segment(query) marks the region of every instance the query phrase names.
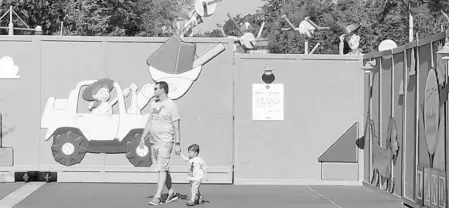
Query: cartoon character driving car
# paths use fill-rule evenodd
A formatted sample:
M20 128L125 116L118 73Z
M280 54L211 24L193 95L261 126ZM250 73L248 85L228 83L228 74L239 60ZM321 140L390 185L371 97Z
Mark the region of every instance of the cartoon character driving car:
M103 78L93 83L89 86L83 91L83 99L87 101L91 102L88 108L93 114L101 116L105 115L109 116L112 115L112 107L117 103L118 99L117 97L109 101L111 96L111 92L114 87L114 80L110 78ZM132 83L130 88L123 90L124 98L128 97L131 93L131 92L136 90L137 88L136 84Z

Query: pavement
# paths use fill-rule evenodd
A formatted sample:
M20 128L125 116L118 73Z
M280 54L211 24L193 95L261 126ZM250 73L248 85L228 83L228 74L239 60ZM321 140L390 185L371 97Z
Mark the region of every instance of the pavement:
M4 198L24 185L24 183L0 183L0 200Z
M194 207L218 208L232 208L236 207L245 208L269 208L273 207L280 208L397 208L407 208L402 204L402 200L379 190L362 186L263 186L217 185L203 184L200 189L206 203ZM157 207L167 208L185 208L190 189L188 184L175 184L174 189L179 193L181 198L176 201L158 206L149 206L148 202L156 189L156 184L131 184L109 183L43 183L32 185L33 182L27 184L21 183L0 183L0 205L9 205L16 208L139 208ZM28 185L36 187L28 193L23 192ZM163 199L168 195L164 192ZM21 193L25 193L20 199Z

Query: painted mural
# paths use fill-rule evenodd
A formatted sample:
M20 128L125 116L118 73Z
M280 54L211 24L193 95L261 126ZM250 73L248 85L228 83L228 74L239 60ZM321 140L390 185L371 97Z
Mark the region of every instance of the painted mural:
M430 163L428 165L432 168L444 169L444 157L440 155L442 155L441 151L445 151L440 149L439 148L437 152L437 145L440 145L440 147L444 148L441 143L444 143L444 103L440 101L440 97L438 83L435 69L431 68L428 74L426 83L425 88L425 93L424 104L421 109L422 111L425 141L427 149L428 159Z
M385 57L376 57L375 60L382 59L383 66L373 65L370 69L371 89L368 93L368 113L366 119L365 138L371 147L370 152L371 162L369 166L371 185L390 192L401 189L393 194L402 195L405 204L415 207L447 207L447 176L446 169L447 157L446 150L448 101L447 71L448 61L446 57L449 45L444 43L444 38L405 49L392 56L396 61L389 63ZM389 116L387 132L384 140L380 136L379 126L385 127L387 120L382 120L389 111L384 109L391 105L397 118ZM400 184L403 188L394 188L396 179L393 173L402 175ZM402 150L400 142L405 142ZM401 135L398 131L402 131L403 139ZM402 163L395 168L398 162ZM394 98L391 102L389 97Z
M373 91L374 89L379 90L378 82L375 82L380 75L379 71L375 67L377 63L375 60L365 63L371 67L372 72L370 77L373 85L370 87L367 104L373 103L373 107L368 105L368 111L365 120L365 126L364 135L365 143L370 143L371 151L370 184L383 190L393 193L395 188L395 179L393 173L393 169L397 162L401 146L398 137L398 131L396 119L392 116L389 116L387 132L384 139L380 138L379 124L373 116L373 108L376 108L374 104ZM385 143L381 144L381 139ZM379 101L377 97L376 101ZM377 120L381 120L378 117Z
M45 140L53 139L51 150L55 161L66 166L71 166L81 163L86 153L100 153L113 154L124 153L131 164L136 167L150 167L152 163L150 157L149 141L141 142L141 135L148 116L140 113L154 96L154 83L158 81L166 81L169 85L169 91L168 96L172 99L179 99L184 95L198 78L204 65L225 50L224 44L219 43L195 59L196 47L194 43L184 42L178 35L174 35L148 58L147 62L149 66L148 70L152 82L143 85L138 88L137 84L133 83L127 88L122 87L117 78L102 78L98 80L91 80L81 81L70 91L67 99L52 97L48 99L41 119L41 128L46 129ZM86 113L78 111L81 99L89 102ZM114 106L118 106L118 112L113 112Z
M382 189L387 190L391 193L395 192L394 191L394 185L393 168L396 163L397 158L399 153L399 143L397 137L397 133L396 122L394 118L390 116L387 133L387 137L385 147L380 146L379 138L376 134L376 129L374 121L370 120L369 124L370 128L372 152L372 156L373 160L372 165L372 175L371 184Z
M439 41L434 51L429 52L436 56L435 62L436 66L431 66L427 74L424 87L423 85L421 90L425 92L422 104L420 108L420 114L419 123L420 129L424 133L419 135L418 162L418 172L423 173L417 180L419 187L415 188L418 192L423 194L422 199L419 203L427 207L441 207L446 205L445 195L446 189L445 179L446 165L445 142L447 94L446 78L446 61L442 59L442 55L433 52L443 48L443 43ZM423 186L420 186L422 181Z
M69 94L68 99L49 97L41 119L41 128L46 129L45 140L53 139L51 150L55 161L63 165L68 166L79 164L87 153L102 153L111 154L124 153L131 164L136 167L150 167L152 163L150 157L149 140L141 141L141 136L148 117L142 111L154 96L155 82L164 81L169 85L169 97L174 100L181 98L190 88L200 75L204 65L225 50L224 44L219 43L201 55L197 56L196 44L183 41L181 37L193 35L193 28L203 22L202 18L211 16L215 12L217 1L212 2L201 0L196 0L180 11L172 11L178 17L168 29L165 25L164 29L175 34L171 37L147 59L150 83L142 84L139 89L137 84L133 83L127 88L122 87L118 78L101 78L97 80L90 80L80 81ZM80 111L80 105L83 100L89 102L86 112ZM7 65L12 65L13 61L6 59ZM118 107L118 111L114 113L114 107ZM10 74L17 73L13 70Z

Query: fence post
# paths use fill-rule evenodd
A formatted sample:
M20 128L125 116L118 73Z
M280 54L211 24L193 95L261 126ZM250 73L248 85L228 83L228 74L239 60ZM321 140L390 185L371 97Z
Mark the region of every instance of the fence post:
M11 37L12 36L14 35L14 31L13 16L13 8L14 7L10 6L10 11L9 9L10 17L10 21L8 26L9 30L8 28L8 33Z

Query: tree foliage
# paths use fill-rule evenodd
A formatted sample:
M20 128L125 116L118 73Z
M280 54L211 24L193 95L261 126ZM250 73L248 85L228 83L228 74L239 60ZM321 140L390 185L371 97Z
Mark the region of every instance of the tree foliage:
M342 29L351 24L362 25L356 34L361 35L360 47L364 53L376 51L381 41L388 39L394 40L399 46L409 42L409 12L413 13L414 23L414 32L418 34L421 39L441 32L441 25L448 26L448 22L441 13L440 9L449 10L449 2L444 0L426 0L430 2L406 0L340 0L341 3L337 4L330 0L264 0L264 4L256 14L243 16L238 15L233 18L238 22L247 21L252 24L255 36L262 22L267 21L262 36L269 38L269 48L271 53L304 53L304 47L305 39L295 31L283 31L282 28L288 28L287 22L280 16L285 14L296 28L306 15L318 25L331 27L330 31L317 31L313 38L308 39L309 51L318 43L320 44L315 53L322 54L339 54L339 36L343 34ZM228 35L235 35L237 30L228 20L224 25Z
M138 17L138 12L136 8L136 2L125 0L85 0L81 1L75 0L67 0L64 4L64 11L65 15L62 20L67 26L67 35L96 36L135 36L139 31L139 25L142 21Z
M177 10L186 5L179 2L184 0L173 1L157 0L56 0L24 0L20 1L3 1L0 8L0 13L3 14L9 10L11 4L15 12L31 27L42 26L45 35L56 35L61 33L61 23L63 23L64 29L64 35L79 36L162 36L171 34L164 34L162 30L162 26L172 27L172 23L175 17L171 12ZM25 26L14 16L14 25L20 27ZM5 17L0 23L5 27L9 22L9 18ZM26 34L29 32L15 31L15 34ZM4 35L8 32L2 31Z
M357 33L361 36L360 47L365 54L376 50L380 42L386 39L394 40L399 46L407 43L409 38L409 11L414 16L414 31L422 38L441 32L441 26L447 27L449 21L444 17L442 12L449 13L449 1L445 0L339 0L337 5L334 0L263 0L264 4L255 14L238 14L232 18L238 23L248 22L252 25L250 30L256 37L262 22L266 22L261 37L269 39L269 48L271 53L304 53L304 47L305 39L295 31L285 31L280 29L289 27L281 15L286 15L291 22L297 27L306 15L318 25L331 27L330 31L316 31L313 38L307 39L309 44L309 52L317 43L321 44L314 53L321 54L337 54L340 40L339 36L343 34L342 29L348 25L353 24L362 25ZM64 26L63 35L90 36L169 36L173 33L175 17L173 11L188 10L193 9L193 0L48 0L24 0L18 1L6 0L1 2L0 11L2 15L12 6L14 11L32 28L41 25L45 35L57 35L61 33L61 22ZM238 28L228 19L222 24L226 35L239 36ZM215 29L195 36L222 37L221 30ZM1 26L6 27L9 22L9 17L4 17L0 22ZM19 27L25 27L18 19L14 17L14 26ZM14 34L30 34L30 32L16 30ZM7 34L7 30L1 30L1 34Z
M170 35L172 30L168 30L171 32L167 32L161 29L165 26L170 29L174 28L173 23L175 16L171 11L180 11L181 7L187 5L186 1L182 2L178 1L154 0L138 0L139 14L142 20L142 24L140 25L140 29L139 36L166 36Z
M62 1L48 1L50 0L38 1L24 0L22 1L2 1L0 8L0 14L4 15L10 8L11 5L15 12L30 28L34 28L39 25L47 35L53 35L56 30L57 32L60 28L59 20L63 18L64 14ZM26 26L13 14L13 22L15 27L26 28ZM0 22L0 26L7 27L9 23L9 13ZM15 30L13 34L31 34L31 31L21 31ZM9 33L5 30L2 30L1 33L5 34Z

